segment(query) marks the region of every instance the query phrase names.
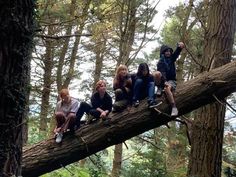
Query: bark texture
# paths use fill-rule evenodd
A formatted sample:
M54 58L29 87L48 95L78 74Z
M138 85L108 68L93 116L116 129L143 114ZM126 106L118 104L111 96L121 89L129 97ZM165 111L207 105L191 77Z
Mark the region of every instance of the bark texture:
M20 0L16 1L1 1L0 6L0 19L1 23L0 30L0 96L0 167L0 176L21 176L22 139L22 125L27 122L23 122L26 115L26 111L29 92L29 82L30 62L33 34L33 21L34 1L28 0Z
M53 138L36 144L30 147L25 147L23 152L23 176L38 176L47 172L49 172L59 168L63 165L67 165L74 162L89 156L112 145L120 143L146 131L165 124L172 120L164 114L159 114L155 111L147 108L146 101L143 101L138 108L132 108L121 113L111 114L109 116L111 120L99 122L82 127L77 131L75 135L71 135L65 136L61 144L56 144ZM233 62L224 66L202 74L191 80L178 86L176 96L176 102L179 109L179 115L182 115L202 106L215 101L213 94L220 99L225 97L236 90L236 62ZM170 106L165 102L158 108L163 112L170 113Z
M197 112L193 124L193 133L191 138L192 142L189 166L188 176L201 177L216 177L221 176L222 151L223 141L224 124L225 110L226 109L224 104L217 102L200 108ZM215 0L211 1L208 19L207 24L208 24L205 39L204 53L203 55L206 60L209 64L205 67L210 70L223 65L230 62L231 58L235 32L236 24L235 20L236 16L236 0Z

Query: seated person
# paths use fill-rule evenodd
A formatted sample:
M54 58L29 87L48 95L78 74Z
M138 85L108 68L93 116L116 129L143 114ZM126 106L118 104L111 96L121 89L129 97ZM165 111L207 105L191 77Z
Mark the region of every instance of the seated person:
M54 130L55 135L56 139L56 142L59 143L62 141L63 133L67 131L67 130L74 131L75 122L76 118L76 114L79 107L79 101L74 98L70 96L68 89L62 89L59 94L60 96L60 100L57 104L55 112L56 126L56 127Z
M153 76L150 74L148 65L146 64L148 63L141 63L138 68L138 70L136 74L132 75L132 82L134 83L133 88L133 99L132 97L133 102L133 106L136 107L139 105L139 101L145 99L147 96L148 98L148 107L151 108L156 106L157 104L157 103L154 98L155 87L154 80Z
M127 66L123 65L121 65L117 68L115 77L113 81L113 87L115 94L115 102L113 105L113 111L121 111L126 108L129 103L131 102L132 92L132 82L131 77L128 73L128 69Z
M91 99L91 105L85 102L81 102L81 103L76 115L76 124L79 129L81 119L84 114L85 113L86 113L92 116L97 119L101 118L104 119L105 119L112 109L112 99L110 95L106 92L106 84L104 80L101 80L96 83L96 85L95 92L92 94ZM90 121L86 122L89 123L89 122Z
M157 70L158 71L154 72L154 76L155 84L156 84L158 88L157 92L157 96L160 96L163 89L165 93L170 104L172 108L171 115L172 117L178 116L178 110L176 106L174 97L173 93L176 89L177 84L176 79L176 70L175 63L181 52L184 47L185 47L183 42L179 42L175 51L173 53L173 49L168 46L164 45L161 46L160 53L160 59L157 64Z

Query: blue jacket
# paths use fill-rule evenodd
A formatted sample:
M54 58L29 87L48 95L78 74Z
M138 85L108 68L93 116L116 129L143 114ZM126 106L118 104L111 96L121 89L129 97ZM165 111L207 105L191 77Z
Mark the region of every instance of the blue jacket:
M157 71L160 71L162 74L163 80L166 81L172 80L176 80L176 71L175 62L178 57L179 57L180 53L183 50L179 47L177 47L173 54L173 49L168 46L164 45L161 47L160 54L160 59L157 64ZM172 54L171 55L170 57L166 58L164 55L164 54L167 49L170 49Z

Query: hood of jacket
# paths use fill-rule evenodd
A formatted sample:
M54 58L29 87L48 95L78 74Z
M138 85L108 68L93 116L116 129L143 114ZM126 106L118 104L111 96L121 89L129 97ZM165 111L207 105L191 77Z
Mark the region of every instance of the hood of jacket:
M160 56L165 53L166 50L170 49L171 51L171 53L173 53L173 49L170 47L166 45L162 45L160 51Z

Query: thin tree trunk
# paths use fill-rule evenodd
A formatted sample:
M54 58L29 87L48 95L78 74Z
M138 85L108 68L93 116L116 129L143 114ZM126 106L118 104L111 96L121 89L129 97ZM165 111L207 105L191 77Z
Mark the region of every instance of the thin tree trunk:
M122 156L123 149L122 148L122 143L115 145L114 153L113 164L112 170L111 177L119 177L120 175L121 170Z
M51 88L52 80L51 81L52 76L53 60L53 42L51 39L47 39L46 42L46 51L45 56L43 61L44 65L43 84L42 95L41 99L41 103L40 108L41 106L40 117L40 124L39 129L41 132L45 132L47 129L47 118L49 106L49 100ZM52 35L53 33L53 26L49 26L48 29L48 35Z
M8 177L9 176L21 176L22 145L22 125L27 122L23 122L26 115L25 111L28 111L26 103L27 103L29 92L29 82L30 62L33 34L33 25L34 1L28 0L21 0L17 1L1 1L1 16L0 14L1 27L0 40L1 38L0 49L0 99L1 97L0 104L0 176Z
M224 128L225 106L224 104L217 102L200 108L197 112L193 125L193 133L191 139L192 142L188 176L203 177L216 177L221 176L222 155L223 135ZM235 32L236 24L235 20L236 18L236 0L215 0L210 2L211 3L208 21L208 28L205 39L206 42L204 50L204 57L208 60L208 64L206 68L209 68L210 70L223 65L230 62L231 58ZM220 101L224 102L224 98Z

